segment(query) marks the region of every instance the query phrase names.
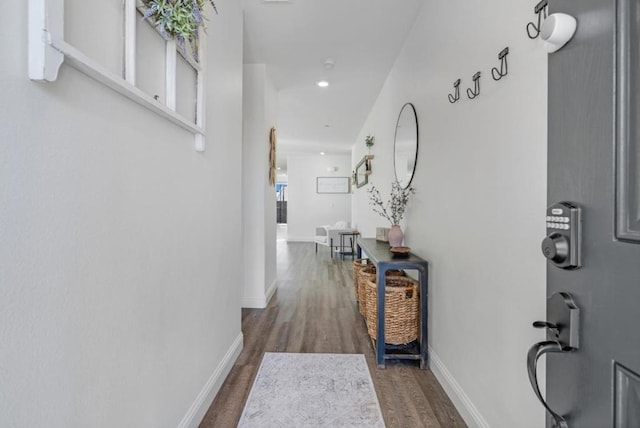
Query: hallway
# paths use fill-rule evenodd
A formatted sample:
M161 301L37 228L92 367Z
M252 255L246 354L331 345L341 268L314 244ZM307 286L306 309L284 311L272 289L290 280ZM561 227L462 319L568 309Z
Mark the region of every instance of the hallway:
M562 200L585 206L585 237L605 210L584 203L581 193L593 190L571 175L562 175L569 189L553 192L547 176L562 164L548 135L550 130L587 130L602 146L625 134L613 130L613 97L622 94L612 80L616 67L614 3L586 13L571 44L550 56L542 40L530 38L527 31L547 9L563 10L565 2L534 11L539 0L472 2L457 0L444 2L199 0L195 2L164 2L199 29L199 42L182 49L178 36L164 37L139 1L30 0L7 2L2 16L6 62L0 69L1 112L0 141L0 341L0 427L89 427L186 428L235 426L265 352L358 353L366 356L388 426L462 426L506 428L540 428L547 418L529 382L525 362L531 345L544 341L546 332L532 327L532 321L547 319L547 264L539 245L546 236L546 207ZM332 260L325 245L314 251L315 228L346 220L366 238L393 224L372 210L369 191L375 187L384 199L411 168L414 191L400 226L411 253L429 261L429 319L430 371L420 371L409 361L379 371L373 363L373 348L353 296L351 260ZM405 157L401 113L409 102L415 109L417 156ZM611 203L621 196L614 177L640 188L639 175L616 175L599 168L588 168L609 191L605 199ZM592 166L592 152L563 134L572 167ZM272 183L286 185L287 225L276 229L278 200ZM553 63L566 65L577 77L563 86L567 71L550 73ZM368 184L343 188L358 167ZM592 251L584 251L586 269L570 273L576 277L591 271ZM613 145L602 151L611 164L621 159ZM610 217L599 233L612 235L617 218ZM508 61L509 74L495 81L493 72ZM589 62L594 44L609 50ZM566 2L567 9L580 9L594 2ZM204 15L184 12L205 2Z
M352 261L331 259L324 248L315 255L313 243L290 243L278 240L278 290L266 309L242 309L242 328L244 336L244 349L201 424L200 428L219 427L233 427L237 424L264 352L329 353L363 353L367 360L387 427L462 427L466 426L431 372L419 370L414 362L390 363L384 371L376 369L373 350L364 321L358 311L354 295L352 268Z

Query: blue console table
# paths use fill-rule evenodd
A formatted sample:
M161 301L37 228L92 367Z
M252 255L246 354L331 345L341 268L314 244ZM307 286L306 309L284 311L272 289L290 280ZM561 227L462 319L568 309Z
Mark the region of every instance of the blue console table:
M377 318L377 337L375 341L377 368L385 368L386 360L399 359L420 360L420 369L426 369L428 365L428 335L427 322L428 300L428 261L411 254L405 258L393 258L389 250L389 244L385 242L380 242L372 238L358 238L356 244L358 258L362 258L363 250L377 269L377 299L378 305ZM385 272L390 269L418 270L419 276L420 298L420 329L416 349L403 349L394 345L386 345L384 340L385 334L385 327L384 323L385 317Z

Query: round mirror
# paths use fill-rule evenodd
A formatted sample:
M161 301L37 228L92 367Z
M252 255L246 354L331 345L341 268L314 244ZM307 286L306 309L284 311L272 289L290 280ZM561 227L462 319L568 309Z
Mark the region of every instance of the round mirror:
M394 161L395 175L396 179L402 188L405 189L411 184L415 169L418 151L418 125L416 111L412 103L406 103L401 110L397 122L395 135L394 152Z

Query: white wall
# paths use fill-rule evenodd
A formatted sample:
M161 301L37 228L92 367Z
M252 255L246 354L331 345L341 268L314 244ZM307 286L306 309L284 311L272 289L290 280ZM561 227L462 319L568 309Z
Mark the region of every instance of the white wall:
M269 300L276 290L277 286L276 281L276 253L276 231L277 223L276 218L277 210L276 206L275 187L269 183L268 176L269 172L268 153L268 149L262 165L267 165L262 177L267 177L264 188L265 200L265 206L264 210L265 222L264 242L265 250L265 284L267 288L265 292L265 303ZM265 127L267 132L263 137L263 147L269 148L267 137L272 127L276 127L276 140L277 138L277 117L278 95L276 89L268 75L266 73L265 88ZM277 140L276 142L276 153L277 151Z
M287 156L288 190L289 194L288 209L288 241L313 241L316 227L329 224L333 224L338 221L351 221L351 194L316 194L316 177L350 177L352 168L351 163L351 157L347 155L291 154ZM338 167L337 171L333 172L327 171L328 167Z
M6 60L0 62L0 343L0 427L161 427L196 426L241 347L240 312L241 289L235 286L241 271L241 211L242 11L236 0L217 0L218 16L209 11L207 89L208 151L194 152L193 135L63 64L57 83L34 83L27 78L27 1L6 3L0 19L0 45ZM89 17L108 19L95 11L105 2L94 1ZM87 32L82 37L103 40L103 34ZM121 29L121 22L111 22L111 28Z
M372 181L387 196L393 177L393 136L398 113L405 102L414 102L417 111L420 136L419 156L413 185L418 191L409 206L404 224L406 243L414 252L430 261L429 336L432 369L471 426L512 427L544 427L544 413L528 383L524 360L529 346L544 336L530 326L532 321L545 317L545 263L538 246L545 232L544 213L546 201L546 56L537 41L529 40L524 27L533 17L531 4L501 0L474 2L455 0L426 3L354 146L353 163L365 155L364 136L376 135ZM354 194L353 217L364 236L374 236L376 226L385 226L385 220L372 213L364 187ZM490 76L491 67L500 65L496 54L509 45L509 75L497 83ZM466 96L466 88L472 85L471 76L481 69L481 97L471 101ZM462 77L462 99L455 105L449 103L447 97L456 78Z
M269 164L269 135L271 127L276 126L277 93L268 75L265 64L248 64L244 66L243 165L243 194L244 266L243 307L264 308L275 291L276 269L276 211L275 188L270 185L268 180Z

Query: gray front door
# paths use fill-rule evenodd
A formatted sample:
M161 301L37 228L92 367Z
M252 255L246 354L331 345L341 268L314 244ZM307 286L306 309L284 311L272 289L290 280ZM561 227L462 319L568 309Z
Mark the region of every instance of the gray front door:
M546 394L549 407L566 419L566 425L572 428L640 427L640 130L640 0L553 0L548 13L562 12L574 16L578 23L576 35L563 49L549 55L548 178L548 205L568 200L582 209L581 267L574 269L559 268L549 262L547 269L548 298L562 291L572 296L580 312L579 348L572 352L555 352L546 354L547 367ZM547 427L562 425L548 415Z

